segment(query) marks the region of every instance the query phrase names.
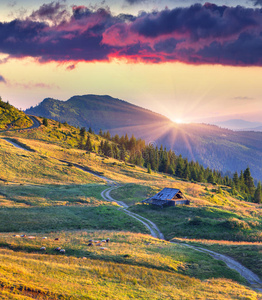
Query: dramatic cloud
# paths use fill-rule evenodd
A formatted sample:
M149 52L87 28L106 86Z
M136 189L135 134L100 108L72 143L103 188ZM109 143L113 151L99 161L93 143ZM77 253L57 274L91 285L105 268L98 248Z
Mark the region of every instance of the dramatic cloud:
M252 1L256 7L256 5L261 5L262 7L262 0L252 0Z
M131 5L135 4L139 4L144 2L147 0L126 0L126 2L127 2Z
M65 18L69 16L69 14L66 8L66 5L65 5L60 2L52 2L48 4L43 4L38 10L34 11L33 12L30 17L31 20L38 20L43 21L47 20L51 21L60 22Z
M0 76L0 83L6 83L6 82L5 78L1 75Z
M135 62L140 61L151 63L158 63L172 61L178 61L193 64L220 64L246 66L262 66L262 9L253 9L240 6L233 7L221 6L208 3L204 5L198 4L183 8L167 9L150 13L142 12L137 16L122 14L114 17L108 8L100 8L95 10L82 6L73 6L70 15L63 3L59 2L53 2L42 6L28 17L23 19L16 19L10 22L0 23L0 52L16 58L33 57L42 62L56 61L70 63L69 70L79 61L108 61L113 58L124 59Z

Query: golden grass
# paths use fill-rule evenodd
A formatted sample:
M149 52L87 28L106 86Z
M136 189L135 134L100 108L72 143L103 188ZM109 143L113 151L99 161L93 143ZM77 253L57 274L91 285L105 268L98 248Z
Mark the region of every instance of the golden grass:
M34 239L18 238L5 234L0 234L1 243L7 242L8 246L0 250L0 282L4 290L0 288L0 295L9 292L11 296L17 291L22 296L27 296L31 293L37 299L78 299L207 299L257 299L258 294L246 287L230 279L218 277L220 270L227 270L223 273L233 277L234 272L227 269L224 265L218 271L219 263L206 255L181 246L154 239L146 235L103 231L86 231L84 232L73 232L55 233L47 235L47 239L43 240L41 235ZM100 240L108 237L112 240L106 246L108 250L101 250L99 246L87 247L89 238ZM200 268L205 279L196 279L192 273L187 275L188 270L193 271ZM66 255L57 254L53 249L58 246L66 248ZM39 248L46 245L47 251L42 253ZM20 244L20 249L9 250ZM59 237L59 241L54 241L54 237ZM215 274L218 278L212 278Z

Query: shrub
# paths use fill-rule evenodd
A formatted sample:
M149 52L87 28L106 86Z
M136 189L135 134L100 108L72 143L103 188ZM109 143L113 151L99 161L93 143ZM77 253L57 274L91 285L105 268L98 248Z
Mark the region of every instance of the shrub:
M250 229L250 227L245 221L237 219L238 218L232 218L230 219L229 219L220 223L220 226L222 226L228 229L240 229L245 230Z
M192 220L189 221L189 224L192 225L200 225L204 222L202 220L199 216L195 216Z

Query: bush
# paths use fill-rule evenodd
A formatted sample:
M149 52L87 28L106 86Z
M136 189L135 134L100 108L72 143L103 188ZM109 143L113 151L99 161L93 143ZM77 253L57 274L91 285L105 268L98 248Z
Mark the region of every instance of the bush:
M189 221L189 224L192 225L200 225L204 222L202 220L199 216L195 216L192 220Z
M239 229L246 230L250 229L250 226L244 221L240 220L236 218L232 218L230 219L229 219L220 223L220 226L222 226L228 229Z

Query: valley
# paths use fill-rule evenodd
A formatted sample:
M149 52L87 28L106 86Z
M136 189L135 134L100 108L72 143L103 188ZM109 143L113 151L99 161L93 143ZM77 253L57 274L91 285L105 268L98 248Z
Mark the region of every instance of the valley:
M183 181L177 178L156 172L148 173L146 168L132 165L115 159L73 148L75 128L62 124L59 131L68 133L57 137L51 134L59 123L49 121L48 130L43 126L26 130L2 132L2 137L10 140L0 139L1 158L0 167L6 171L1 173L0 194L0 213L1 217L0 244L1 274L1 285L0 294L3 299L98 299L102 297L108 299L129 299L133 297L140 299L162 299L163 295L176 299L183 297L194 299L198 297L222 299L239 299L239 295L257 300L259 293L259 282L251 285L237 272L228 268L226 264L192 248L188 248L188 244L228 254L261 277L261 205L235 199L224 186L220 194L217 187L209 183L202 184ZM159 191L163 187L180 187L192 203L189 207L178 206L161 209L139 204L141 200ZM100 241L109 237L111 243L88 247L89 239ZM53 251L58 245L66 250L64 256ZM253 255L247 260L243 255L248 247ZM99 143L100 136L92 135L92 141ZM22 148L14 147L9 141L14 142ZM238 250L226 251L236 245ZM161 232L167 240L162 240ZM187 284L191 287L188 292Z

